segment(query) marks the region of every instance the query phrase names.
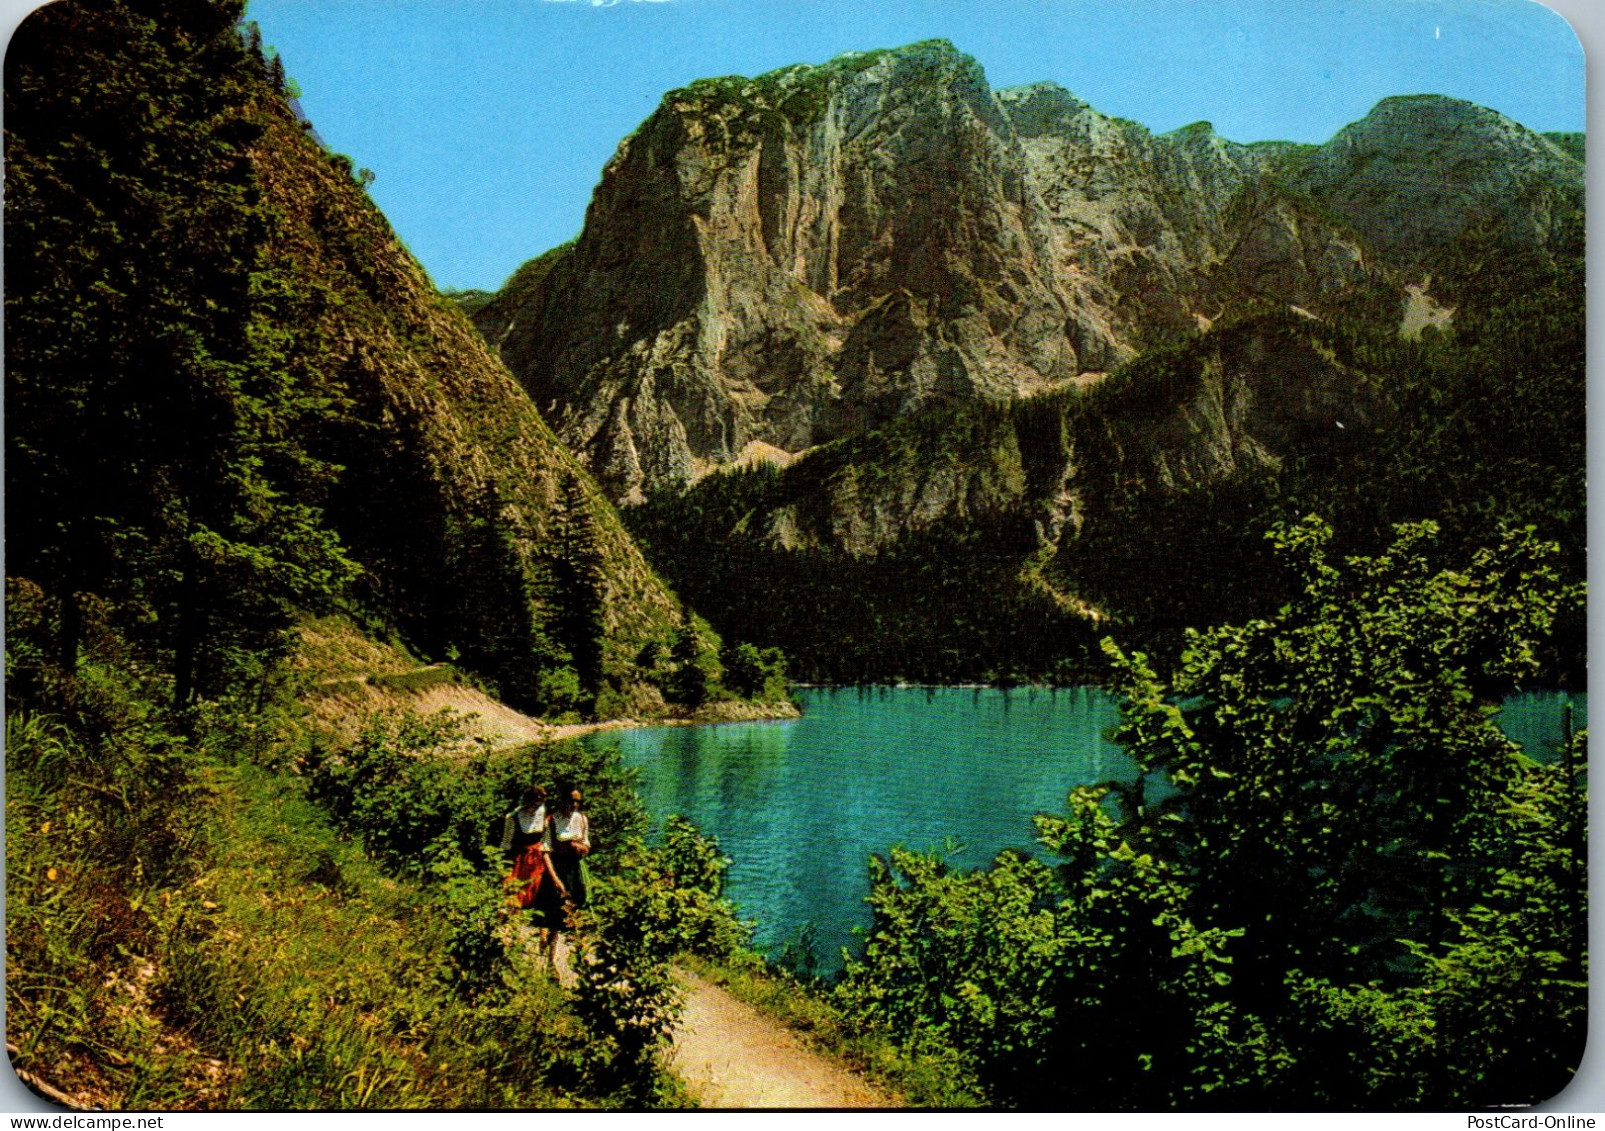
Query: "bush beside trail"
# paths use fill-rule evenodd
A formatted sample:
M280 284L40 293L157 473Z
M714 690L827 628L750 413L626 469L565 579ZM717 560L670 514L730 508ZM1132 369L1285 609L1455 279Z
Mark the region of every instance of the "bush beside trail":
M985 871L955 870L937 858L897 850L871 868L873 925L833 996L847 1017L912 1049L946 1051L998 1106L1081 1109L1453 1108L1539 1103L1566 1087L1581 1058L1586 1012L1586 737L1579 733L1549 764L1531 761L1496 726L1498 698L1540 674L1543 644L1582 596L1562 580L1555 547L1517 529L1458 569L1440 564L1433 523L1403 525L1385 555L1336 560L1328 526L1310 518L1273 535L1300 592L1273 617L1194 633L1168 681L1141 655L1106 646L1126 705L1116 737L1146 771L1136 784L1077 788L1064 815L1039 816L1036 830L1057 865L1010 852Z
M481 753L449 716L375 716L351 740L307 735L296 705L265 690L173 711L166 677L140 669L114 632L97 630L71 675L54 667L25 585L13 586L8 645L7 1021L15 1066L84 1107L181 1109L419 1108L679 1105L687 1101L660 1059L676 1004L671 991L646 1015L617 987L663 984L668 960L687 947L720 957L747 937L718 892L718 848L677 823L661 849L644 844L645 819L621 765L574 743ZM501 894L500 821L528 780L584 782L597 836L594 904L580 924L582 983L571 995L518 944Z

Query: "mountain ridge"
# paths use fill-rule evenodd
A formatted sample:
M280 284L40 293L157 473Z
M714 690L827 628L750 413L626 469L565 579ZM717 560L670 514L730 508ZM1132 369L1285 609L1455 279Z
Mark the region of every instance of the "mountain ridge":
M534 284L479 309L475 321L556 428L617 501L640 502L649 492L733 462L753 442L793 453L938 405L968 399L1000 401L1059 388L1183 336L1246 303L1271 299L1328 317L1361 302L1403 303L1403 284L1431 274L1421 239L1390 239L1357 203L1371 189L1348 162L1320 157L1332 145L1361 158L1411 124L1399 109L1429 110L1421 132L1431 140L1447 116L1435 98L1390 100L1323 146L1227 142L1203 122L1163 134L1105 115L1052 82L992 91L976 61L938 40L780 69L755 78L704 79L669 93L606 165L581 235ZM1479 124L1534 143L1511 151L1541 155L1558 187L1544 199L1555 220L1512 238L1543 243L1580 198L1581 164L1550 142L1487 110ZM1494 223L1486 177L1469 179L1431 212L1434 246L1474 219Z

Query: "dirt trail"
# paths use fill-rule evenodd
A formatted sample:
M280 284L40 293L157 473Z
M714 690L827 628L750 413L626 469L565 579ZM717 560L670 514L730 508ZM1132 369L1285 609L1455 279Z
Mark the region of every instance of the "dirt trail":
M296 663L317 678L317 690L306 699L316 719L335 733L350 736L373 711L401 706L424 713L448 708L463 716L467 739L460 754L469 756L483 749L573 738L595 731L647 725L685 725L798 717L794 704L719 703L692 719L657 719L646 725L632 718L560 726L523 715L461 680L449 665L419 665L399 650L371 641L344 618L327 618L302 625L302 651ZM687 991L684 1012L674 1032L671 1064L701 1106L709 1108L865 1108L898 1106L898 1101L814 1051L769 1015L736 999L723 989L687 971L675 971ZM522 915L506 925L505 941L524 948L544 966L544 939ZM575 954L565 931L552 955L551 974L568 990L576 987Z
M304 699L318 725L343 739L352 739L375 712L404 709L426 716L446 709L457 715L466 740L456 754L468 758L488 749L577 738L593 732L647 726L689 725L797 718L800 713L795 705L727 700L706 704L691 718L617 718L588 723L560 724L528 716L487 695L449 664L421 664L395 647L371 640L344 617L332 616L302 624L294 666L312 677L312 687Z
M896 1102L861 1079L806 1047L798 1037L758 1009L743 1003L718 986L682 969L675 974L688 991L683 1015L674 1033L671 1065L703 1108L871 1108L896 1106Z
M686 990L684 1009L672 1036L670 1065L702 1108L887 1108L899 1106L897 1101L812 1049L772 1017L734 997L718 985L678 967L674 975ZM572 990L577 982L567 932L559 938L553 964L558 983ZM541 940L534 928L520 922L517 935L532 953L540 954Z

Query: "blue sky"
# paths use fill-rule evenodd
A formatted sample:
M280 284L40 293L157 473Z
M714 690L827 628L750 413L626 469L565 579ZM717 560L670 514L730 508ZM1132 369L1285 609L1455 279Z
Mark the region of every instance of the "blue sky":
M1323 141L1388 95L1430 92L1474 100L1539 130L1583 129L1583 52L1563 19L1533 0L250 0L248 9L302 91L302 106L329 146L377 173L371 194L439 286L495 288L524 260L577 234L603 163L669 90L704 76L759 73L796 62L821 62L836 54L943 36L976 58L996 88L1055 80L1100 109L1163 132L1205 118L1231 139Z

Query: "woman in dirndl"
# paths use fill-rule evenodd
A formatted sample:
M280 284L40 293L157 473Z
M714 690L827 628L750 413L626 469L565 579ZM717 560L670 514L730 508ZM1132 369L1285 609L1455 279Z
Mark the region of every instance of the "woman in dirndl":
M552 841L551 823L545 806L545 790L537 785L525 789L520 807L505 815L501 848L504 855L512 860L512 870L506 881L511 893L510 902L529 912L534 925L545 930L545 952L549 966L553 963L558 935L564 924L564 885L551 863Z
M582 791L568 784L559 784L556 811L548 817L552 835L550 861L568 899L576 909L586 906L588 884L584 860L592 848L588 819L581 809Z

